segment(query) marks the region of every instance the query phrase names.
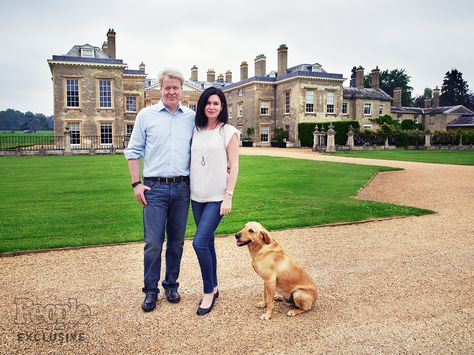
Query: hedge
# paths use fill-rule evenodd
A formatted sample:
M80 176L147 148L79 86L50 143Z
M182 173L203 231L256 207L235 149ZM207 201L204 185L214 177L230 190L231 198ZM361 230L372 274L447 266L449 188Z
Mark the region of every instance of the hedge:
M327 131L331 123L333 125L336 132L335 139L336 145L346 145L347 141L347 133L349 130L349 126L352 125L354 131L360 129L359 121L337 121L333 122L324 122L298 123L298 133L300 142L303 147L313 147L313 133L316 125L318 125L320 132L322 127L323 131Z

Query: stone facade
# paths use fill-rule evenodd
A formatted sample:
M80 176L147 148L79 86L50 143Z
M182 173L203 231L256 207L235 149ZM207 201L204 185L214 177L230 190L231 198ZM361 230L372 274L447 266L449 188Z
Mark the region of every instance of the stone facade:
M107 50L109 54L99 48L88 45L82 45L75 46L65 55L60 56L54 55L48 62L52 74L54 101L54 134L61 137L67 128L74 130L71 134L73 144L82 144L82 137L98 137L104 145L115 145L115 137L130 134L137 112L145 105L144 80L146 76L143 62L139 70L128 70L126 65L119 59L115 59L115 33L112 29L108 31L108 39L114 43L104 43L103 47Z

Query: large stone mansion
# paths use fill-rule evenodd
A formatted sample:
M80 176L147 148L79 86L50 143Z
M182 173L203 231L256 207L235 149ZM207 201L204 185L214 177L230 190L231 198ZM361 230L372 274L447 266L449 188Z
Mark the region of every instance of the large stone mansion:
M261 54L254 59L254 76L249 77L248 64L244 60L240 66L240 79L234 82L230 71L216 76L214 69L209 69L205 81L198 81L198 67L192 66L190 78L183 84L182 104L194 109L202 91L209 86L217 86L223 90L228 100L230 122L240 130L245 138L248 127L254 129L254 142L258 145L269 145L275 128L282 128L288 132L290 142L298 144L298 122L324 122L340 120L358 120L361 128L370 129L376 128L373 119L383 115L389 115L398 120L409 119L422 124L426 130L446 130L448 124L465 115L474 113L463 106L439 107L439 90L435 89L432 101L426 101L424 109L401 107L401 90L395 90L393 98L380 88L380 73L378 67L371 71L372 87L364 88L364 67L355 68L355 80L350 87L343 87L345 79L342 74L328 72L318 63L297 65L288 67L288 47L282 44L277 50L277 70L267 72L265 55ZM71 136L71 144L80 144L81 137L90 136L100 137L100 144L107 145L113 144L114 140L131 133L136 115L141 108L154 104L161 99L159 83L154 79L147 78L144 63L140 64L139 69L131 70L122 60L116 58L116 32L109 28L107 39L101 48L88 45L75 45L66 55L54 55L48 62L52 73L54 100L54 125L55 135L62 135L67 126Z

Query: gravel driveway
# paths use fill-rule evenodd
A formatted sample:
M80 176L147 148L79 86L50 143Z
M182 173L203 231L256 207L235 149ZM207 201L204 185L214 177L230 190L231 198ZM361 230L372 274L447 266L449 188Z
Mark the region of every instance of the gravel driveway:
M247 248L237 248L233 236L217 239L216 246L219 262L220 296L212 313L204 317L194 315L202 291L198 264L190 242L186 242L180 281L181 304L170 304L161 296L155 312L145 313L140 310L142 278L142 243L57 251L0 258L0 353L7 353L216 353L447 353L466 354L474 352L474 212L474 167L321 156L306 149L284 149L242 148L242 154L277 155L299 158L401 167L406 170L378 174L360 194L359 198L409 205L434 210L437 214L347 225L285 230L272 234L314 277L321 293L312 311L294 318L286 317L287 307L278 303L271 321L262 321L258 318L262 311L254 306L260 300L263 285L252 269Z

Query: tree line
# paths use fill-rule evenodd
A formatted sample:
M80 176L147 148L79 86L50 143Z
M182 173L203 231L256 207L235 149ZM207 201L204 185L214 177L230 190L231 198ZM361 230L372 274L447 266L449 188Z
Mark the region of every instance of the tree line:
M0 112L0 130L18 131L18 130L34 132L40 130L53 130L53 116L46 116L40 113L33 113L29 111L25 113L12 109L8 109Z
M423 95L413 97L412 92L413 88L410 85L410 77L405 69L398 69L388 70L380 71L380 88L393 97L393 92L396 87L402 88L402 106L411 107L424 107L424 102L425 98L432 99L432 88L425 88ZM474 93L469 91L468 83L462 78L462 74L458 69L453 69L447 72L446 71L440 91L440 106L449 106L462 105L474 111ZM371 75L369 74L364 76L364 81L365 87L371 87ZM355 80L355 72L353 72L351 79Z

